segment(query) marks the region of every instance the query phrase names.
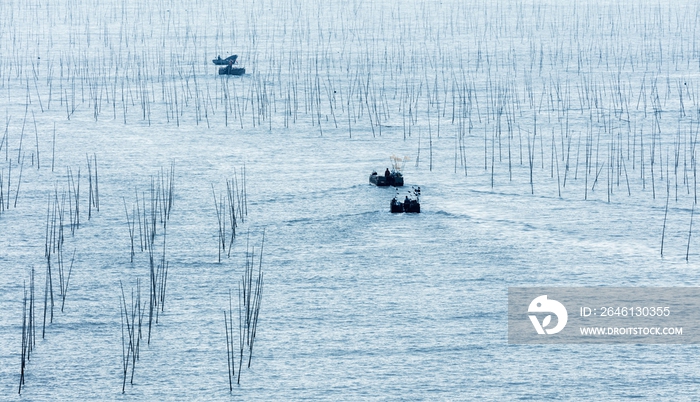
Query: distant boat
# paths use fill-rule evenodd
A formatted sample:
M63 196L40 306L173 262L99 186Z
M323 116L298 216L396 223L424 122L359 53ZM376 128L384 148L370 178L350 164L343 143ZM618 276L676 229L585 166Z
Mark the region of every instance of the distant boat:
M390 205L391 213L420 213L420 202L416 199L409 199L403 203L399 202L396 198L393 198Z
M220 68L219 69L218 74L221 75L244 75L245 73L245 68L239 67L233 67L232 65L228 65L228 66Z
M231 63L235 63L238 56L236 55L232 55L228 57L224 59L223 59L219 56L215 59L211 61L216 65L228 65L230 60Z
M369 177L369 182L379 187L390 186L400 187L404 185L403 175L398 171L394 170L387 175L385 174L380 175L375 171L372 172Z
M394 197L391 201L390 207L391 213L400 213L404 212L403 204L400 202L395 198Z
M402 187L404 183L402 172L406 162L410 159L406 156L402 158L393 155L390 157L391 165L391 172L388 168L383 175L379 175L375 170L370 174L369 181L370 183L380 187L389 186Z
M413 191L409 191L406 197L403 202L398 201L398 188L397 191L397 195L392 199L390 203L390 207L391 213L420 213L420 199L421 191L420 187L412 187Z

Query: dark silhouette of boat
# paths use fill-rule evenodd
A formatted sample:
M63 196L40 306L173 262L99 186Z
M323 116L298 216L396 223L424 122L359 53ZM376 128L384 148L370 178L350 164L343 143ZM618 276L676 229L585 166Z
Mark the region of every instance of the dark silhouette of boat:
M391 213L420 213L420 187L414 188L413 187L413 193L409 192L409 196L405 197L404 202L399 202L396 196L392 199L390 203L390 207Z
M389 172L388 168L384 175L380 175L374 170L369 177L369 181L370 183L380 187L391 186L400 187L404 185L403 177L401 173L397 171L393 171Z
M217 56L217 58L212 60L212 62L216 65L224 65L224 66L229 64L229 60L231 63L235 63L238 56L236 55L232 55L228 57L224 59L223 59L219 56Z
M380 187L389 186L402 187L404 184L403 174L401 173L405 165L405 162L410 159L407 157L400 158L395 156L390 156L391 164L391 170L386 169L383 175L379 175L375 170L370 174L369 181L370 183Z
M390 205L391 213L400 213L404 212L403 203L399 202L396 198L393 198Z
M221 75L244 75L245 73L245 68L241 67L233 67L232 65L228 65L228 66L220 68L219 69L218 74Z
M398 201L396 198L393 198L390 205L391 213L420 213L420 204L418 200L412 199L405 200L403 203Z

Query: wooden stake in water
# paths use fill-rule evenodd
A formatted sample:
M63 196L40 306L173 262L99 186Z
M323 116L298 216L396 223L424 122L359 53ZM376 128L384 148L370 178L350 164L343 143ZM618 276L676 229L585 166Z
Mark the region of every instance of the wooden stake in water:
M695 204L694 202L691 210L691 214L689 231L687 247L686 254L686 261L688 261L689 257L689 251L692 233L692 227L694 212L694 208Z
M670 190L667 185L667 197L665 211L663 226L662 232L661 247L661 257L663 257L664 241L665 233L665 229L667 217L668 209L668 205L670 194Z
M56 134L55 125L55 121L54 124L53 136L52 155L52 172L54 172L55 151Z

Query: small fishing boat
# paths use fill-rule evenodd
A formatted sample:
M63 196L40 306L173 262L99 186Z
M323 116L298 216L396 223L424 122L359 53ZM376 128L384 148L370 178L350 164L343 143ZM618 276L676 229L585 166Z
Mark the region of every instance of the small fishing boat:
M369 177L369 182L379 187L390 186L400 187L404 185L404 181L402 173L401 173L405 165L405 162L410 159L407 157L400 158L392 155L390 158L392 169L387 168L382 176L375 171L372 172Z
M387 170L384 175L380 175L375 171L372 172L369 177L369 181L370 183L380 187L391 186L400 187L404 185L403 177L401 173L397 171L391 171Z
M391 201L390 207L391 213L420 213L420 204L418 200L412 199L405 200L403 203L398 201L395 197Z
M233 67L232 65L228 65L228 66L220 68L219 69L218 74L221 75L244 75L245 73L245 68L241 67Z
M224 65L224 66L229 64L229 60L231 63L235 63L238 56L236 55L232 55L228 57L224 59L223 59L219 56L211 61L216 65Z
M391 213L400 213L404 212L403 203L399 202L395 197L391 201L390 207Z
M409 195L405 196L404 202L399 202L396 195L390 202L390 209L391 213L420 213L420 187L414 188L413 187L413 192L409 192Z

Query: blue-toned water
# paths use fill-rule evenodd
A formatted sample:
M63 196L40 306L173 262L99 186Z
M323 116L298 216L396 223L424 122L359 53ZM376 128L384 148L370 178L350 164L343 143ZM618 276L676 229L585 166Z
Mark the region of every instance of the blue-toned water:
M507 290L509 286L697 286L698 242L689 234L694 198L699 54L693 37L698 5L561 4L431 2L322 4L315 2L255 3L233 10L227 2L72 2L0 4L0 109L7 127L0 153L5 203L10 176L10 208L0 213L0 391L3 400L298 400L425 399L430 400L695 399L700 375L693 345L572 345L539 346L507 345ZM121 281L128 297L137 280L148 283L148 254L137 250L132 264L125 211L171 163L174 170L174 203L167 229L166 256L169 266L165 307L137 363L133 382L122 391ZM20 398L19 393L23 295L34 266L38 326L42 323L46 265L44 247L48 198L67 190L67 167L81 171L80 229L66 235L64 253L76 255L63 313L57 308L42 340L40 328ZM240 384L229 391L223 313L244 272L246 243L260 250L263 230L265 283L251 368L242 371ZM218 261L218 225L213 194L224 194L227 179L240 176L245 166L248 205L230 256ZM368 174L388 168L390 155L408 156L400 199L413 184L422 187L421 214L389 214L394 189L368 185ZM221 79L209 59L236 51L249 74ZM98 159L100 210L88 218L87 154Z

